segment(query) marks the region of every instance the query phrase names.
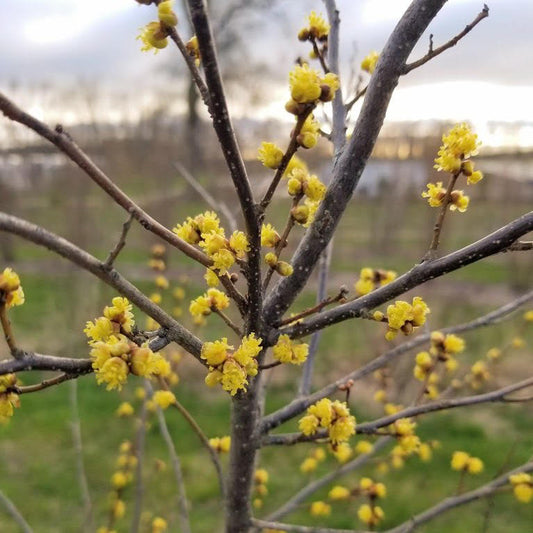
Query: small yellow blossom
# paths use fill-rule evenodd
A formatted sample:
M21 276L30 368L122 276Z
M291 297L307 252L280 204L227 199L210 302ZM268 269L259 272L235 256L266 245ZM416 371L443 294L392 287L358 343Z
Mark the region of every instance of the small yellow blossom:
M263 224L261 231L261 245L266 247L275 248L280 240L280 236L273 226L270 224Z
M107 306L104 308L103 315L111 321L119 324L122 329L127 332L130 333L134 324L134 319L132 311L132 306L126 298L120 297L116 297L112 299L112 306Z
M372 452L374 447L372 443L368 441L364 440L360 440L356 445L354 449L356 453L361 454L368 454Z
M316 469L318 465L318 460L313 457L308 457L301 463L300 467L300 471L303 473L310 473L316 470Z
M199 67L201 62L201 58L199 49L198 40L196 35L195 35L188 40L185 46L187 51L190 56L194 59L196 67Z
M329 516L331 512L331 506L328 504L322 501L316 501L311 504L310 513L313 516Z
M533 477L528 473L522 472L509 476L509 480L513 487L513 492L517 500L523 503L529 503L533 498Z
M470 456L469 454L463 451L455 451L452 456L451 463L451 469L458 471L466 471L472 474L478 474L483 470L484 466L482 461L478 458Z
M331 447L331 451L333 455L338 462L342 464L347 462L351 458L353 453L350 445L346 442L342 442Z
M349 499L350 495L351 495L350 490L345 487L339 485L335 485L329 492L328 495L329 499L334 501L345 500Z
M316 70L310 69L308 65L304 64L305 65L296 65L289 75L289 80L292 100L298 103L310 103L315 101L320 97L321 91L321 80L319 74Z
M246 253L250 250L248 239L245 234L241 231L234 231L230 237L229 241L229 245L231 249L234 253L237 258L242 259L244 258Z
M228 359L223 363L222 378L221 383L223 388L233 396L240 390L246 390L246 386L248 383L246 370L233 359Z
M462 123L451 129L448 133L443 135L442 140L443 143L438 153L438 156L435 160L435 168L440 171L444 171L452 173L458 172L461 169L462 161L471 157L477 154L480 143L477 139L477 135L471 132L467 124Z
M134 409L132 405L128 402L122 402L119 406L116 411L116 415L119 417L128 417L134 414Z
M421 196L428 199L428 202L431 207L438 207L442 206L444 198L446 194L446 189L442 186L442 182L438 181L436 184L432 183L427 184L428 191L422 192Z
M223 437L217 437L209 439L209 444L216 452L221 453L228 453L230 449L231 441L231 436L225 436Z
M523 348L526 344L523 338L519 337L514 337L511 342L512 347L516 349L518 349Z
M384 517L384 513L381 507L377 506L372 506L368 504L364 504L359 507L358 512L358 517L361 521L367 525L372 527L378 524Z
M414 297L411 304L404 301L396 301L395 304L389 305L387 309L388 331L386 335L386 340L392 340L400 330L405 335L412 333L414 327L418 327L424 324L426 320L426 316L430 311L426 303L419 297Z
M369 73L369 74L373 74L379 57L379 53L375 51L372 51L362 60L361 65L361 69Z
M177 15L172 11L173 0L164 0L158 4L158 17L161 22L169 26L176 26L178 22Z
M297 140L300 146L307 149L313 148L317 143L320 129L320 125L311 113L306 119L300 130Z
M20 283L20 277L10 268L5 268L3 272L0 275L0 305L5 303L7 309L12 307L21 305L24 303L25 299L24 293Z
M523 319L529 322L533 322L533 310L528 310L530 311L526 311L523 315Z
M141 51L149 51L153 49L155 53L164 48L168 45L168 31L163 27L159 21L148 23L145 27L141 28L141 33L137 36L137 40L141 40L143 44Z
M291 340L289 336L284 334L279 337L277 342L273 349L273 357L277 360L283 363L289 363L299 365L303 363L307 359L308 353L308 345L303 343L296 343Z
M280 165L284 154L282 150L278 146L273 143L267 142L262 142L261 146L258 151L258 158L265 167L272 169L277 169Z
M317 14L315 11L312 11L307 19L308 23L306 27L301 30L298 35L299 39L304 41L310 38L316 39L320 41L328 40L327 39L329 32L330 26L325 20L322 15Z
M227 358L229 349L233 349L233 346L228 345L227 338L223 338L214 342L207 342L203 344L201 352L201 358L206 360L209 365L213 366L217 366L223 363Z
M160 517L155 517L152 522L152 528L151 533L162 533L166 531L167 531L168 527L167 521Z
M154 403L162 409L167 409L171 405L176 404L176 398L173 392L166 390L158 390L153 394L153 398Z

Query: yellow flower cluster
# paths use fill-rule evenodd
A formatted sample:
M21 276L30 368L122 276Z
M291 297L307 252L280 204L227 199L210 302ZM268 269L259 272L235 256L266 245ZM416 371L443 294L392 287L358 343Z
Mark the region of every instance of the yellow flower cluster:
M218 453L227 453L230 451L231 441L231 436L224 436L222 437L217 437L209 439L209 444L213 450L214 450Z
M258 372L258 367L256 356L261 352L261 347L262 339L256 338L254 332L249 335L242 338L241 344L238 349L231 353L233 346L228 345L227 338L223 338L214 342L208 342L203 345L201 353L201 358L207 361L209 368L209 372L205 379L206 384L211 387L220 383L223 389L227 391L233 396L240 390L246 391L249 376L256 376Z
M416 422L408 418L403 418L395 421L390 427L390 433L396 437L401 448L410 454L416 451L420 445L420 438L415 434Z
M177 17L172 8L173 0L164 0L158 3L158 21L149 22L145 27L141 28L141 32L137 39L142 41L143 45L140 51L149 51L153 49L156 54L159 49L165 48L168 44L168 37L170 28L177 25L178 21Z
M404 301L397 301L387 307L386 317L380 312L375 312L373 316L375 320L388 322L388 330L385 337L389 341L395 338L400 331L405 335L411 334L415 328L424 324L426 320L426 315L430 313L430 309L421 297L414 297L411 304Z
M17 378L15 374L11 373L0 376L0 424L5 423L13 416L15 407L20 407L20 403L19 396L12 389L16 386Z
M351 415L346 402L334 401L324 398L308 408L306 415L299 420L299 428L302 433L307 436L315 434L319 428L327 429L330 442L335 445L348 440L351 435L355 434L356 425L356 421L355 417Z
M307 359L308 353L308 345L304 343L296 343L292 341L288 335L284 334L278 338L277 344L273 346L273 356L277 361L298 365L302 364Z
M530 311L526 311L523 315L523 319L528 322L533 322L533 310L528 310Z
M282 150L278 146L273 143L269 142L263 142L258 150L258 158L265 167L272 169L277 169L280 165L284 154Z
M373 74L379 57L379 53L375 51L372 51L363 59L360 65L361 69L369 73L369 74Z
M205 316L208 316L213 311L221 311L229 307L230 302L228 296L223 292L215 288L210 288L206 293L191 301L189 308L190 314L196 319L200 319Z
M458 363L454 356L464 351L465 347L465 340L453 334L449 334L445 335L440 332L436 331L431 333L430 340L431 344L430 349L430 353L440 361L444 362L447 371L452 372L457 369Z
M525 503L529 503L533 498L533 479L530 473L521 472L513 475L509 476L509 480L513 488L513 492L518 501Z
M189 55L194 59L196 67L199 67L201 62L201 57L199 49L198 40L195 34L194 36L189 39L186 44L186 49Z
M329 499L335 501L340 501L347 500L351 497L351 492L347 487L336 485L329 491L328 495Z
M25 300L24 293L20 283L20 277L10 268L5 268L3 272L0 275L0 306L6 305L6 309L23 304Z
M366 268L362 268L360 274L359 280L353 285L357 295L361 296L369 293L377 288L388 284L396 279L397 273L393 271L389 270Z
M295 166L291 171L285 174L287 180L287 188L289 195L298 198L305 196L304 205L295 206L291 211L291 215L296 222L306 227L312 223L319 205L326 193L326 187L316 175L310 174L306 168Z
M443 135L442 140L443 143L438 152L438 156L435 160L435 168L439 171L444 171L452 173L463 172L467 175L469 184L478 182L482 177L481 172L474 172L472 163L468 161L470 157L477 154L480 143L477 139L477 135L472 132L466 123L455 125L448 133Z
M274 248L277 246L280 240L280 235L271 224L263 224L261 230L261 245L265 247Z
M467 453L463 451L455 451L452 456L451 463L451 468L454 470L467 472L471 474L478 474L483 471L484 465L481 459L471 456Z
M325 20L322 15L318 14L313 10L307 18L308 23L306 27L302 28L298 35L298 39L302 41L306 41L311 39L315 39L321 41L327 41L330 28L330 25Z
M334 445L330 444L329 449L331 453L339 463L343 464L347 462L353 455L353 451L350 445L346 442L342 442Z
M370 504L364 504L359 507L358 512L358 517L360 521L371 527L373 527L378 524L384 518L384 514L383 509L379 506L374 505Z
M97 383L107 383L107 390L116 389L120 390L126 381L130 373L139 376L168 376L171 371L169 363L158 353L153 353L148 346L139 347L120 332L131 333L134 324L133 315L131 311L132 306L126 298L117 297L112 300L113 305L104 307L103 316L87 323L84 332L89 339L88 343L91 347L90 355L93 360L92 366L95 371Z
M360 493L364 495L373 500L378 498L382 498L386 497L387 492L386 487L383 483L379 482L375 482L370 478L364 477L360 480L359 487Z
M317 70L312 69L305 63L302 65L296 65L293 70L289 73L289 82L291 94L291 99L285 106L287 111L293 114L298 115L308 111L307 104L311 104L316 105L319 100L325 102L333 100L336 91L339 87L339 81L337 76L332 73L328 73L322 78Z
M427 191L422 192L421 196L428 199L428 202L431 207L439 207L443 205L443 202L446 195L446 190L440 181L435 184L433 183L427 183ZM458 210L460 212L464 212L467 210L469 203L469 197L465 195L462 190L453 190L450 195L449 204L449 209L452 211Z
M313 114L310 114L304 122L296 139L299 145L300 146L306 149L309 149L315 147L317 143L319 135L320 126L319 122L315 119Z
M224 230L220 225L219 217L213 212L207 211L193 218L189 217L183 224L179 224L172 230L176 235L190 244L198 244L213 261L213 269L218 270L221 275L225 274L230 267L234 264L236 259L243 259L249 250L249 244L246 235L240 231L233 232L229 239L226 239Z

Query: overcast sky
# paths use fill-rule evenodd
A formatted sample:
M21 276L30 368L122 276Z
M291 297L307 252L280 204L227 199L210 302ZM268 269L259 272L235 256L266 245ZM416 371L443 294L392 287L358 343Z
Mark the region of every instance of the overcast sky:
M156 65L167 64L176 51L169 48L156 55L139 52L140 44L135 39L139 28L154 18L154 7L139 6L132 0L0 0L0 87L4 89L12 79L22 83L52 82L63 83L80 79L140 90L157 76ZM488 2L491 14L456 47L403 79L389 111L388 119L440 118L486 120L533 121L533 0L493 0ZM310 9L325 12L320 0L278 0L277 5L262 16L260 26L254 25L247 43L248 54L256 61L267 63L279 70L281 80L285 78L296 56L306 50L305 45L296 42L294 37ZM354 53L358 63L369 50L380 50L409 0L338 0L341 17L342 64L346 75ZM413 58L423 55L427 48L429 33L433 33L436 47L460 31L484 6L479 0L449 0L414 53ZM275 99L287 99L284 86L275 95ZM183 28L184 37L190 37Z

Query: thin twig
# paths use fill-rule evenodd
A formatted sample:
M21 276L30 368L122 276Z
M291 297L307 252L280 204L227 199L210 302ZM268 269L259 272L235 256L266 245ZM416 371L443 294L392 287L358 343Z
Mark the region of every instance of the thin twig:
M181 463L171 436L169 432L164 413L160 407L156 410L160 432L167 446L171 460L177 485L178 493L178 505L181 528L183 533L190 533L191 531L187 498ZM149 386L149 393L153 395L153 389L150 383Z
M489 7L485 4L483 9L470 24L467 25L464 30L440 47L433 49L433 44L431 39L430 42L430 46L427 54L418 60L405 65L402 74L406 74L415 69L421 66L450 48L454 46L476 26L481 21L489 16Z
M78 405L78 382L75 380L70 383L70 393L71 423L72 437L76 459L77 476L82 498L84 510L83 519L83 531L94 531L93 508L87 477L84 464L83 451L83 445Z
M533 241L517 241L504 250L502 250L502 253L510 252L515 251L529 251L533 249Z
M9 515L10 515L24 533L33 533L33 531L24 518L13 502L0 490L0 501L4 506Z
M347 111L348 113L358 100L366 94L368 87L368 85L356 92L355 96L346 104L345 109L346 107L346 113Z
M131 226L133 219L133 214L130 214L127 220L123 225L120 237L114 248L110 252L108 257L104 263L105 268L109 269L113 266L114 262L124 247L126 243L126 238Z
M462 171L460 170L453 174L450 180L445 194L442 200L441 208L434 226L433 236L428 250L423 260L433 259L440 242L440 234L441 234L445 218L448 208L451 204L451 198L452 192L458 178Z
M143 470L145 454L146 435L148 411L147 406L149 387L148 379L144 378L144 387L146 394L142 404L140 416L137 420L138 424L137 432L135 442L135 455L137 460L135 476L135 489L134 504L131 524L130 529L130 533L138 533L140 529L142 510L144 495L144 489Z
M256 527L264 529L271 529L273 530L294 533L371 533L367 530L361 530L329 528L310 526L302 526L271 521L269 520L256 519L252 519L252 524Z
M199 91L205 105L209 108L210 103L209 92L207 87L202 77L198 68L196 67L195 60L188 52L186 47L183 41L174 27L168 27L169 36L177 46L185 61L188 67L194 81Z
M176 169L187 182L205 201L212 209L216 211L219 210L225 218L231 231L237 230L237 223L234 216L226 204L220 200L216 200L186 168L181 162L175 161L173 164Z
M339 292L336 296L326 298L321 300L314 306L294 315L282 320L278 326L280 327L291 324L304 318L319 312L326 307L331 304L336 303L343 300L346 296L347 291L345 287L342 287Z
M209 443L209 440L194 418L182 404L176 399L176 403L171 405L176 408L198 436L202 444L208 452L217 474L222 499L225 499L225 486L224 477L218 455ZM161 378L159 382L162 388L166 390L169 390L167 383Z
M18 394L24 394L31 393L43 390L52 386L54 386L69 380L72 380L80 376L79 374L73 373L63 373L59 375L36 384L25 386L19 386L13 387L14 392Z
M4 301L0 305L0 320L4 334L5 339L10 351L11 355L16 359L20 359L24 355L22 351L17 348L15 339L9 318L7 312L7 306Z
M235 333L239 338L243 338L243 333L241 329L235 324L233 322L226 314L221 311L217 309L216 308L213 312L222 318L222 319Z

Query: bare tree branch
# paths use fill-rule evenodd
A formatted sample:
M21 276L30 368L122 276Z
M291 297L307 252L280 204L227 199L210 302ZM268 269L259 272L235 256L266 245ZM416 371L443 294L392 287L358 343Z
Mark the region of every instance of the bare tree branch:
M323 328L351 318L360 317L370 310L426 282L502 251L508 247L521 236L533 230L533 211L513 221L489 235L472 244L438 259L423 262L417 265L391 283L372 292L362 297L325 312L303 323L281 330L293 338L298 338ZM276 339L269 339L269 343Z
M402 74L406 74L415 69L421 66L450 48L454 46L476 26L481 21L489 16L489 7L485 4L482 10L473 21L464 28L464 30L440 47L433 49L432 43L430 44L430 48L425 56L414 62L406 65L405 66Z
M248 266L246 273L248 284L249 323L246 330L259 332L262 303L260 257L260 224L250 184L230 118L218 65L211 29L204 0L188 0L192 22L197 37L208 89L210 101L209 111L211 115L214 129L216 133L234 185L238 196L245 222L250 248L248 255Z
M372 533L367 530L361 530L328 528L318 527L302 526L258 519L252 519L252 524L257 527L295 533Z
M397 420L404 418L409 418L432 412L446 410L468 406L494 402L507 402L506 396L514 392L522 390L533 386L533 377L497 390L488 393L452 399L444 399L420 405L416 405L402 410L394 414L383 417L371 422L357 424L356 429L356 434L375 434L378 429L388 426ZM263 445L292 445L302 442L312 441L328 435L325 431L311 436L307 436L301 433L278 434L265 437L262 442ZM529 399L528 398L519 400L523 402Z
M279 281L265 301L264 319L268 323L273 323L288 309L307 282L323 250L328 244L362 174L382 126L388 104L410 53L431 21L437 14L444 4L446 0L414 0L401 19L392 33L382 53L370 82L368 90L350 142L337 160L333 170L332 182L317 212L315 220L300 243L291 262L295 271L292 275Z
M104 267L109 269L113 266L114 262L124 247L126 243L126 238L131 226L133 219L133 215L130 214L128 220L123 224L121 234L119 239L114 248L110 252L108 257L104 263Z
M264 418L261 429L263 433L300 414L311 405L321 399L331 395L350 379L356 381L368 375L406 353L430 341L430 332L418 336L390 350L363 366L344 376L311 395L293 400L292 402ZM446 328L439 329L445 334L454 333L458 334L495 324L508 317L520 307L533 299L533 291L530 291L519 298L489 313L469 322Z
M71 423L72 437L76 459L77 476L84 508L83 519L83 531L90 531L94 530L93 515L93 507L88 483L84 464L83 449L83 443L81 431L81 426L78 405L78 384L76 380L70 382L70 396L69 394L71 413Z
M103 263L85 251L79 248L65 239L42 228L17 217L0 212L0 230L18 235L34 243L45 247L91 273L126 297L135 305L167 330L166 335L169 340L176 342L182 346L204 364L200 357L202 342L147 297L113 268L108 270Z
M0 490L0 501L4 506L9 515L10 515L24 533L33 533L33 531L24 518L13 502Z
M105 192L118 204L134 217L147 230L155 234L193 259L206 266L210 266L212 262L204 253L184 241L151 217L143 210L112 181L87 155L59 125L53 130L43 123L18 107L0 92L0 109L7 118L24 125L36 132L40 136L48 140L64 153L80 168Z

